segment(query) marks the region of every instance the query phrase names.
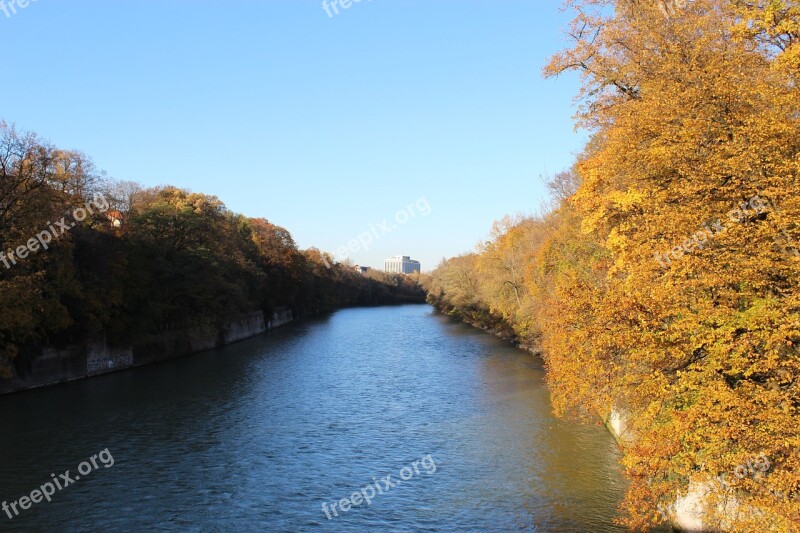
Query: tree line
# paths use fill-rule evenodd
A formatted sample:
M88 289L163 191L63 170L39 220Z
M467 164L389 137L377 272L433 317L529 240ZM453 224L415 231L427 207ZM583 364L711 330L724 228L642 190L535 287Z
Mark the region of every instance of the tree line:
M299 250L289 231L262 218L250 218L230 211L219 198L170 186L146 188L135 183L114 180L99 172L84 153L55 148L32 133L22 132L0 120L0 250L6 263L0 263L0 378L10 376L13 367L40 353L43 346L62 347L102 336L112 343L125 344L150 333L200 324L221 324L247 313L261 309L269 314L279 307L290 307L296 316L319 313L346 306L424 301L424 294L413 278L370 271L365 276L317 249ZM59 238L36 239L53 228Z
M730 531L797 531L800 523L800 282L800 89L800 4L794 0L696 0L690 1L620 0L569 0L574 17L568 29L571 46L554 56L544 72L548 76L577 71L582 79L577 120L592 136L572 169L550 179L553 208L538 216L507 218L496 224L489 240L472 253L443 262L428 280L429 300L444 311L538 348L545 360L556 414L593 419L614 410L626 414L630 439L623 442L624 467L631 483L621 510L621 523L634 529L646 529L666 519L677 496L696 486L705 491L706 528ZM769 467L750 472L742 468L756 457L766 457ZM720 484L711 482L723 473L744 471Z

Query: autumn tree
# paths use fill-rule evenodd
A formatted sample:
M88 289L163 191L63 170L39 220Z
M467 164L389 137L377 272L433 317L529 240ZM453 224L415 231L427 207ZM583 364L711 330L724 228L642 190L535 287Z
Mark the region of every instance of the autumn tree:
M730 531L795 531L800 519L799 394L800 376L799 238L798 157L800 150L799 108L796 74L798 4L787 1L696 0L692 1L572 0L571 47L555 56L545 71L549 76L572 70L582 75L578 120L592 135L573 172L559 175L548 186L556 200L552 211L529 227L518 221L501 223L477 254L444 262L430 277L429 298L438 308L484 326L496 315L520 333L538 328L556 413L597 419L614 409L628 418L624 463L632 483L625 500L623 523L640 530L662 521L679 495L694 489L704 497L706 528ZM735 477L758 457L766 457L770 467Z
M599 301L583 300L595 316L580 357L604 362L605 376L575 376L575 390L589 390L596 378L599 391L614 391L613 402L630 412L637 439L626 451L626 464L633 483L625 503L629 526L641 527L658 520L657 503L668 504L692 482L700 484L765 452L773 468L762 478L748 477L708 497L709 524L745 532L765 516L715 514L714 498L734 500L744 508L765 512L775 529L789 531L796 520L800 472L797 383L800 372L798 353L797 259L775 244L778 234L797 239L797 155L800 148L798 96L793 70L776 64L781 55L767 49L761 36L781 42L774 28L748 34L741 31L743 3L720 0L681 2L665 12L660 4L622 0L570 2L577 12L570 31L575 46L554 58L546 73L579 70L584 78L580 122L594 131L598 149L578 166L584 183L574 199L584 230L594 234L611 259ZM777 7L791 14L790 2L769 2L770 6L747 5L751 22ZM555 351L547 355L554 363L576 355ZM792 49L793 29L784 38Z
M58 151L31 133L24 133L0 120L0 250L4 261L0 266L0 369L0 375L9 375L11 362L24 347L34 340L61 332L71 324L71 319L62 299L63 294L75 295L78 290L70 260L71 246L69 236L53 244L49 254L32 255L16 264L9 257L15 250L49 225L58 220L73 206L80 204L91 194L96 176L91 162L83 153Z
M490 239L480 246L476 267L481 276L481 295L491 312L500 316L514 327L518 337L532 339L538 334L535 325L535 311L525 283L526 272L535 250L540 246L546 234L540 220L523 217L506 217L493 225Z

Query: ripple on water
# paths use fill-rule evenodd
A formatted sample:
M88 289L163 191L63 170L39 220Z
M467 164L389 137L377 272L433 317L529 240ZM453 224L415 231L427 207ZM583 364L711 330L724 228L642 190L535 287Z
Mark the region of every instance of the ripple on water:
M22 531L56 528L64 530L267 531L521 531L617 531L610 523L625 487L617 466L619 457L611 437L601 428L581 426L553 419L540 361L496 339L433 313L427 305L345 310L236 345L163 364L45 390L0 398L0 408L9 431L0 434L0 498L10 501L36 488L54 472L62 472L107 447L115 457L115 467L98 471L13 521L2 522L1 530ZM424 472L330 522L320 506L345 498L381 477L393 475L429 454L435 459L436 473Z

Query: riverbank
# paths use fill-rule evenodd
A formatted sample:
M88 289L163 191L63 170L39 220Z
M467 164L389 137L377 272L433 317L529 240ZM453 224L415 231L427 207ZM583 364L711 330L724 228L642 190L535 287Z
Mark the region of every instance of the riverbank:
M37 253L26 244L0 268L0 393L85 377L218 346L267 327L270 317L249 317L252 311L289 307L298 315L311 315L352 305L370 305L424 301L424 292L418 287L418 277L355 269L351 264L337 262L318 248L299 249L289 231L263 218L250 218L230 211L218 197L165 185L146 189L136 184L96 179L89 161L63 163L64 175L53 181L51 163L30 167L30 161L58 161L67 153L27 132L20 132L0 120L0 153L11 154L2 161L4 198L15 199L0 215L0 243L6 251L11 244L31 243L48 221L63 215L75 220L58 238L42 242Z
M542 356L541 349L534 340L520 338L515 332L512 326L504 322L502 318L494 315L488 310L475 308L467 310L459 309L446 303L446 301L429 295L428 301L437 311L443 315L454 318L470 326L482 330L499 338L538 357ZM676 494L671 526L674 531L683 531L689 533L702 531L703 516L702 507L702 496L695 490L684 496ZM611 407L607 413L598 413L598 418L607 430L614 438L620 448L624 450L625 446L632 443L634 439L628 428L628 415Z
M0 379L0 395L40 388L126 370L167 360L190 355L228 345L263 334L268 331L293 322L295 318L291 308L279 307L268 318L263 311L253 312L219 325L201 324L152 334L126 346L112 346L105 338L63 348L42 347L38 356L28 358L12 367L11 379Z
M105 338L98 339L65 347L41 347L36 355L17 360L11 368L11 378L0 378L0 395L27 391L89 378L187 356L229 345L252 338L301 319L305 316L318 316L330 311L318 309L297 317L290 307L278 307L269 317L262 311L252 312L220 324L207 323L175 328L144 336L137 341L123 345L111 343ZM374 304L368 307L424 303L411 300L399 299L389 304ZM351 306L343 305L339 309L365 306Z
M728 531L733 529L729 526L744 515L765 517L765 520L774 521L779 518L766 509L742 504L735 496L718 502L719 494L713 480L703 482L691 481L684 489L672 495L671 504L659 506L657 512L666 518L672 531L679 531L689 533L698 533L706 531ZM474 307L463 309L452 306L444 299L429 295L428 302L440 313L495 336L538 357L544 356L535 339L523 339L518 336L511 325L504 322L502 318L492 314L489 310ZM597 413L597 417L616 441L620 450L624 452L636 443L637 437L631 428L632 414L627 411L611 405L606 412Z

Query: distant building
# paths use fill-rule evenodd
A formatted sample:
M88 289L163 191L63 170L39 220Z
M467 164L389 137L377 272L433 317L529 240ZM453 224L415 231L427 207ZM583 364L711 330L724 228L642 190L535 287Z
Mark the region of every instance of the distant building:
M370 267L358 266L360 265L354 265L354 270L359 273L364 274L368 273L371 269Z
M408 274L419 273L421 270L421 266L419 261L413 260L408 256L396 256L385 260L385 272L390 273Z
M114 228L118 228L122 227L124 220L124 216L119 211L113 210L105 213L106 217L110 223Z

